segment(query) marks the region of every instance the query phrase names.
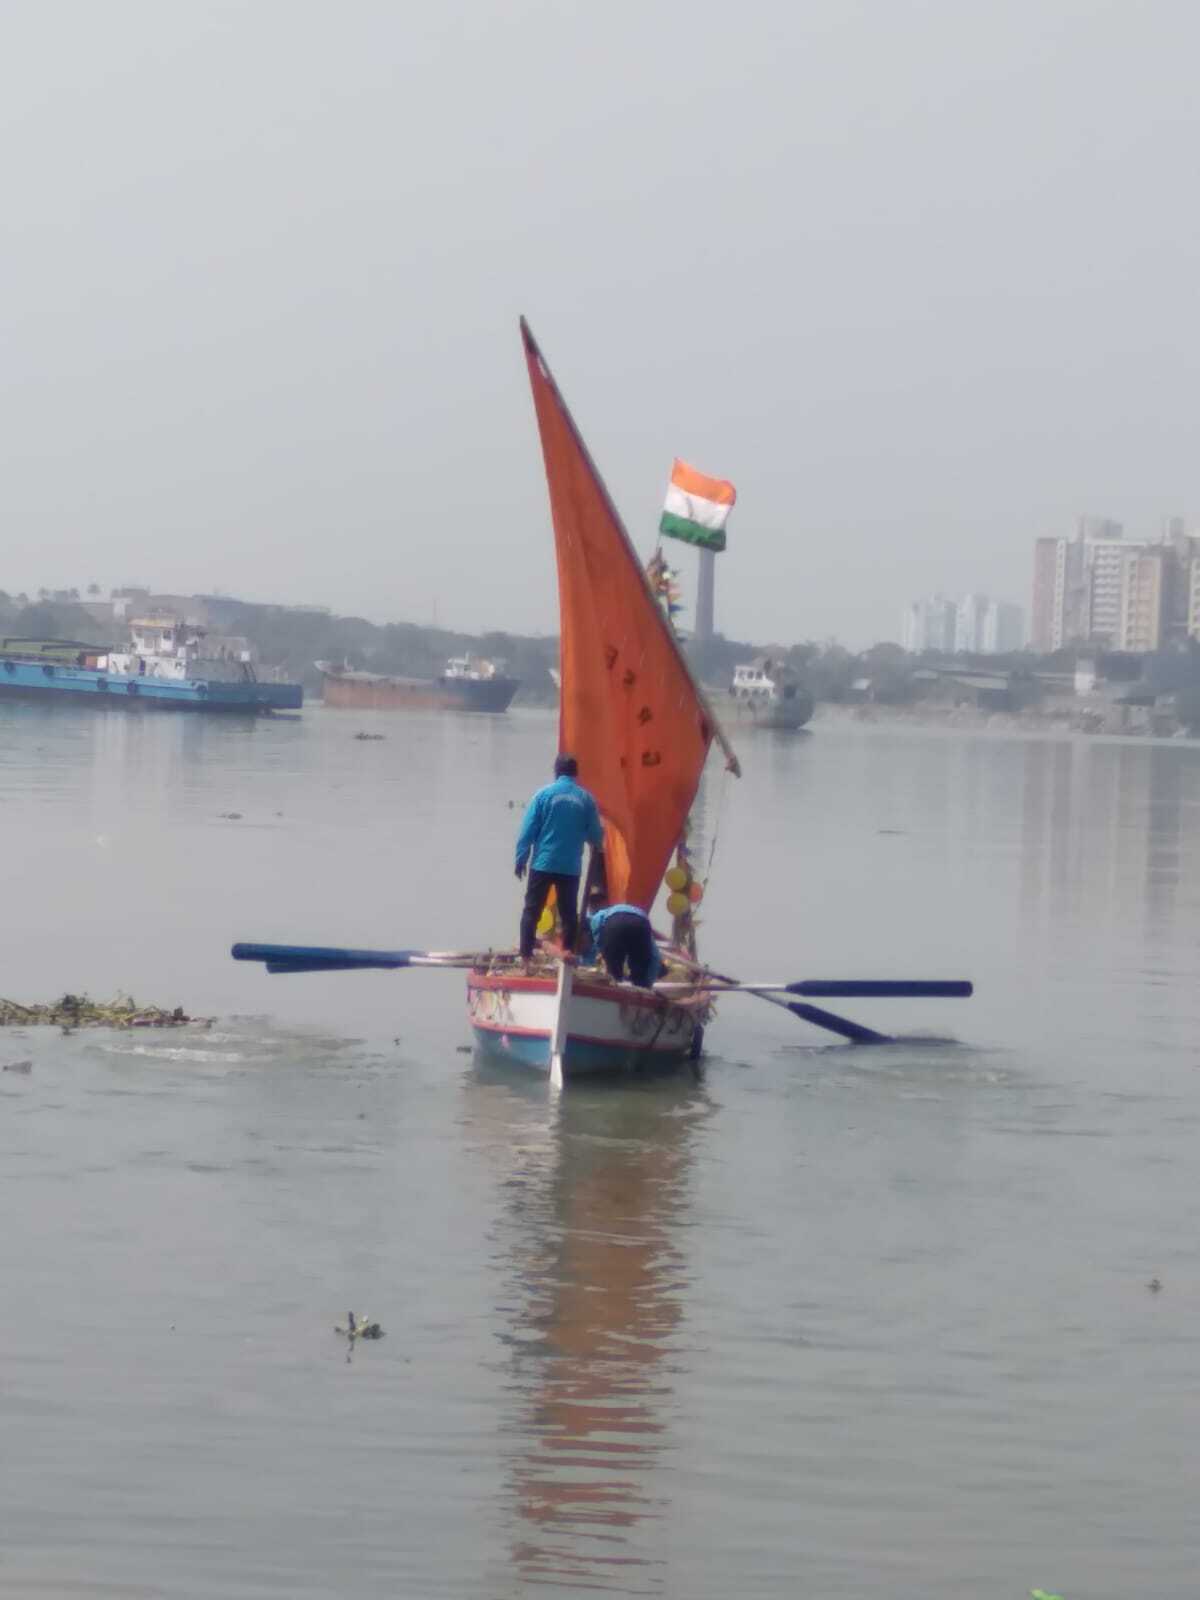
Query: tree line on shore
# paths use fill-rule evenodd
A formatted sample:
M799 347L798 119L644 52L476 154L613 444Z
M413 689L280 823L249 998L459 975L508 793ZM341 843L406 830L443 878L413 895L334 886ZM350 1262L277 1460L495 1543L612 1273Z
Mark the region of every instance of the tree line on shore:
M440 675L450 657L468 655L505 663L507 672L521 681L518 703L552 705L558 695L551 673L558 663L558 638L493 631L476 634L405 622L376 624L361 618L212 596L196 596L214 631L244 637L262 664L311 689L319 687L318 659L383 674L428 678ZM729 687L736 666L765 656L794 670L818 702L844 703L866 698L877 704L906 705L920 696L920 680L913 675L922 665L1014 674L1018 677L1073 673L1079 648L1042 656L1028 652L988 657L913 657L889 641L855 653L833 639L766 646L719 636L684 644L700 680L719 692ZM94 584L83 596L31 598L0 591L0 635L75 639L90 643L116 643L114 622L97 615L99 590ZM1193 643L1149 658L1101 653L1096 662L1102 677L1150 684L1159 692L1173 692L1200 716L1200 647Z

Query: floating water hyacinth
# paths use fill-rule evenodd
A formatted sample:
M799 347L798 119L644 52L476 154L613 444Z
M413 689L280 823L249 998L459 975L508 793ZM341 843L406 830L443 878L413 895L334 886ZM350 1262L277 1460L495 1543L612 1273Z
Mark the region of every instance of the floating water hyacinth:
M210 1026L213 1019L191 1017L179 1006L172 1008L138 1004L131 997L120 994L111 1002L95 1002L86 996L67 993L53 1003L26 1005L0 997L0 1026L58 1025L70 1030L82 1026L118 1028L149 1027L174 1027L195 1024Z

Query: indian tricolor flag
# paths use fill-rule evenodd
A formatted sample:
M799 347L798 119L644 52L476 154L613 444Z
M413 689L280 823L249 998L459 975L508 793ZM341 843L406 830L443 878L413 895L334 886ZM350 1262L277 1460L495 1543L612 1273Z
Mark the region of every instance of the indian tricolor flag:
M709 550L722 551L726 547L725 526L730 509L737 499L734 487L730 482L705 476L681 460L675 459L659 528L660 534L680 539Z

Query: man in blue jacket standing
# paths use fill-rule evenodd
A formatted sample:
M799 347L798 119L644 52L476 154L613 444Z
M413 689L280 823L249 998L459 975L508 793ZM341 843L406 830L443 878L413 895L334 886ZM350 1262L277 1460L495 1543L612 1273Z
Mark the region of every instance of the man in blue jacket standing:
M518 880L524 876L529 863L529 876L520 924L520 955L527 962L532 959L536 926L552 885L555 889L565 950L574 950L577 940L577 897L585 843L599 849L603 841L603 830L595 799L576 782L578 768L574 757L563 754L555 759L555 780L537 792L528 805L517 840L515 870Z

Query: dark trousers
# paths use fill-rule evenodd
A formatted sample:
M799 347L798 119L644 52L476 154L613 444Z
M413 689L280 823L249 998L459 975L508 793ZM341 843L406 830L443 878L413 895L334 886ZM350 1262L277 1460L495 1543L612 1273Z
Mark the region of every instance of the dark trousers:
M520 953L523 959L532 958L536 927L547 900L550 888L554 886L565 949L574 950L577 940L577 900L579 884L579 875L567 875L540 871L530 868L520 926Z
M651 967L653 962L653 937L650 925L646 918L625 912L613 912L602 924L598 940L599 950L611 977L618 982L623 979L627 962L631 981L638 987L649 988Z

